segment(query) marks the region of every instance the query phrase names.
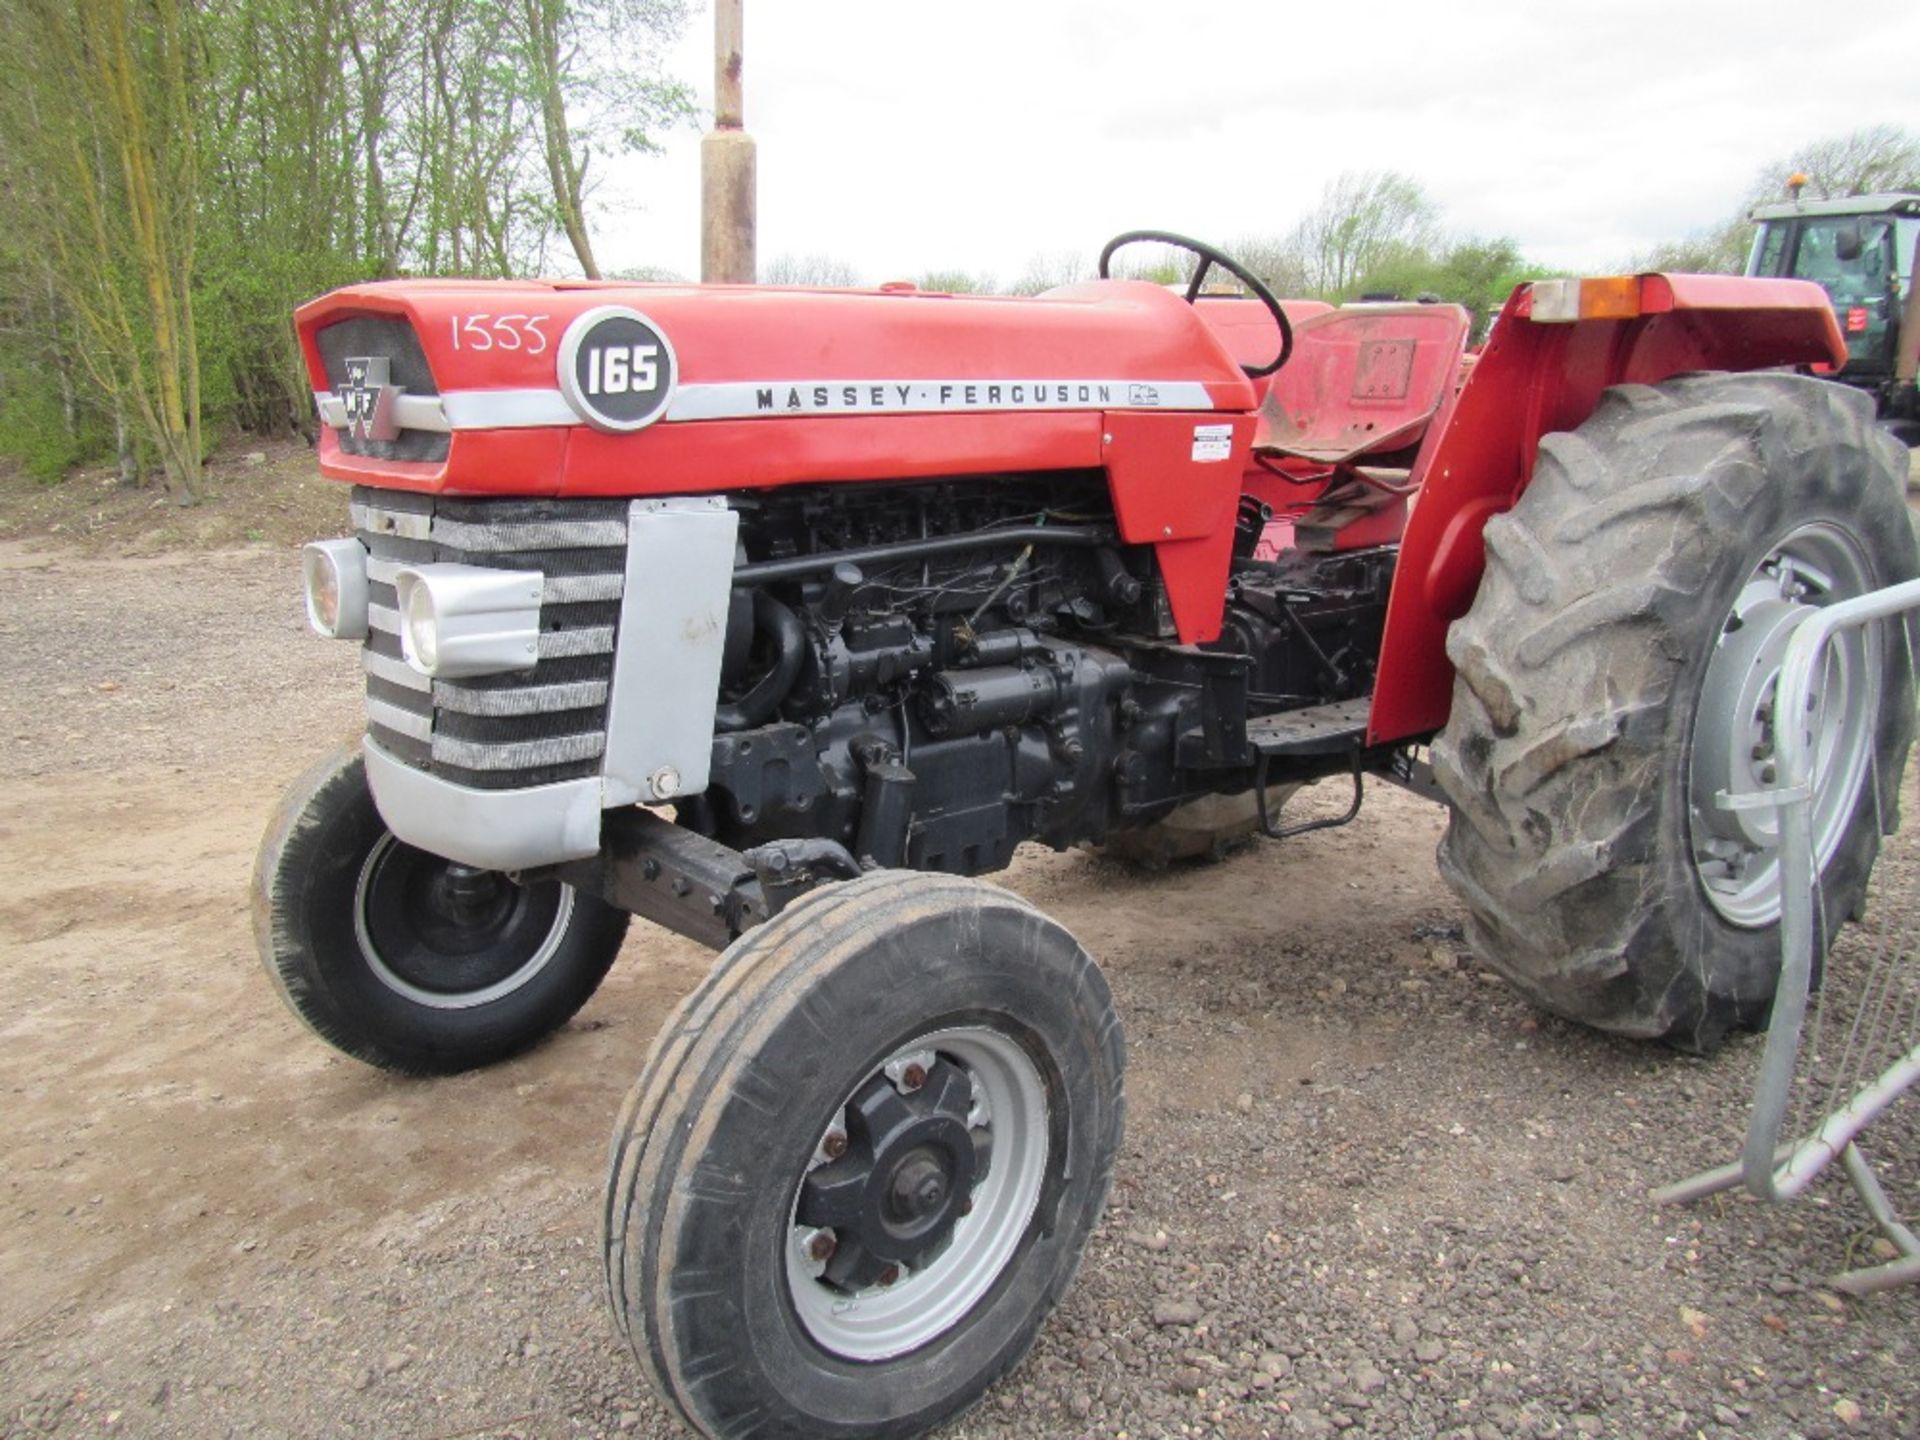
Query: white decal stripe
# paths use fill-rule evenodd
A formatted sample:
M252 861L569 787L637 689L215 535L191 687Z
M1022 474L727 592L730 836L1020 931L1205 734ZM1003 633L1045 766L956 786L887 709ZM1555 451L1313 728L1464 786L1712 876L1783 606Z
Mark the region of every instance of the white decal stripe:
M772 381L682 385L675 395L664 418L667 422L808 415L849 415L1134 409L1213 410L1213 403L1204 383L1192 381L1150 381L1106 379L1013 379Z
M1150 381L1107 379L900 380L756 381L681 385L674 394L662 422L805 416L1124 410L1211 411L1215 407L1204 383L1195 381ZM437 397L399 397L398 419L404 429L439 430L537 428L578 425L584 423L557 389L450 390ZM330 392L317 392L315 398L322 421L337 428L347 424L344 404Z

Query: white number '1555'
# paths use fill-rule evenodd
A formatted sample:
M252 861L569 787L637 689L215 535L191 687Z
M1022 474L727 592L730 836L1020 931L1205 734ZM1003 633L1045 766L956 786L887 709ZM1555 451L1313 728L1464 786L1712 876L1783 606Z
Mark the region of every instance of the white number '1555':
M659 346L650 342L630 345L594 348L589 351L586 390L589 394L618 394L649 391L658 383L657 361Z

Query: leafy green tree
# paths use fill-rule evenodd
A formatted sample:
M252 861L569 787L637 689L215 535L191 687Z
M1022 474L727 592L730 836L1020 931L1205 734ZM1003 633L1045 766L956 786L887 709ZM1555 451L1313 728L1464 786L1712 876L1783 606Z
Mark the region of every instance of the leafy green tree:
M203 455L199 352L193 287L199 215L199 173L196 134L196 12L172 0L7 0L0 12L11 41L0 53L0 88L9 97L0 115L14 193L23 203L11 218L46 252L58 304L70 321L65 335L86 376L121 417L132 416L143 442L159 460L176 502L189 505L196 497Z

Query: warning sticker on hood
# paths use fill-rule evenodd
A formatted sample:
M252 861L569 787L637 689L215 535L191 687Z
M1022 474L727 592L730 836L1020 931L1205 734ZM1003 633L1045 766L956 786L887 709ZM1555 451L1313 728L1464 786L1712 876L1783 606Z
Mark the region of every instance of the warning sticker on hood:
M1197 463L1223 461L1230 459L1232 448L1232 427L1228 424L1202 424L1195 426L1193 434L1192 461Z

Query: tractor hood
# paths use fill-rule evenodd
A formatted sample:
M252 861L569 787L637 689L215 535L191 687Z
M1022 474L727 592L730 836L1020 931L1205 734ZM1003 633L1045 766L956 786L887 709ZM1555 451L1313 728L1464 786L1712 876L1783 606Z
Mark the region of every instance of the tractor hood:
M1148 282L1095 281L1028 298L961 296L904 289L859 292L747 287L401 280L341 289L300 308L296 320L321 419L321 470L344 481L428 491L533 495L681 494L762 487L828 477L847 480L1100 466L1111 412L1247 413L1256 404L1253 389L1214 330L1178 297Z

